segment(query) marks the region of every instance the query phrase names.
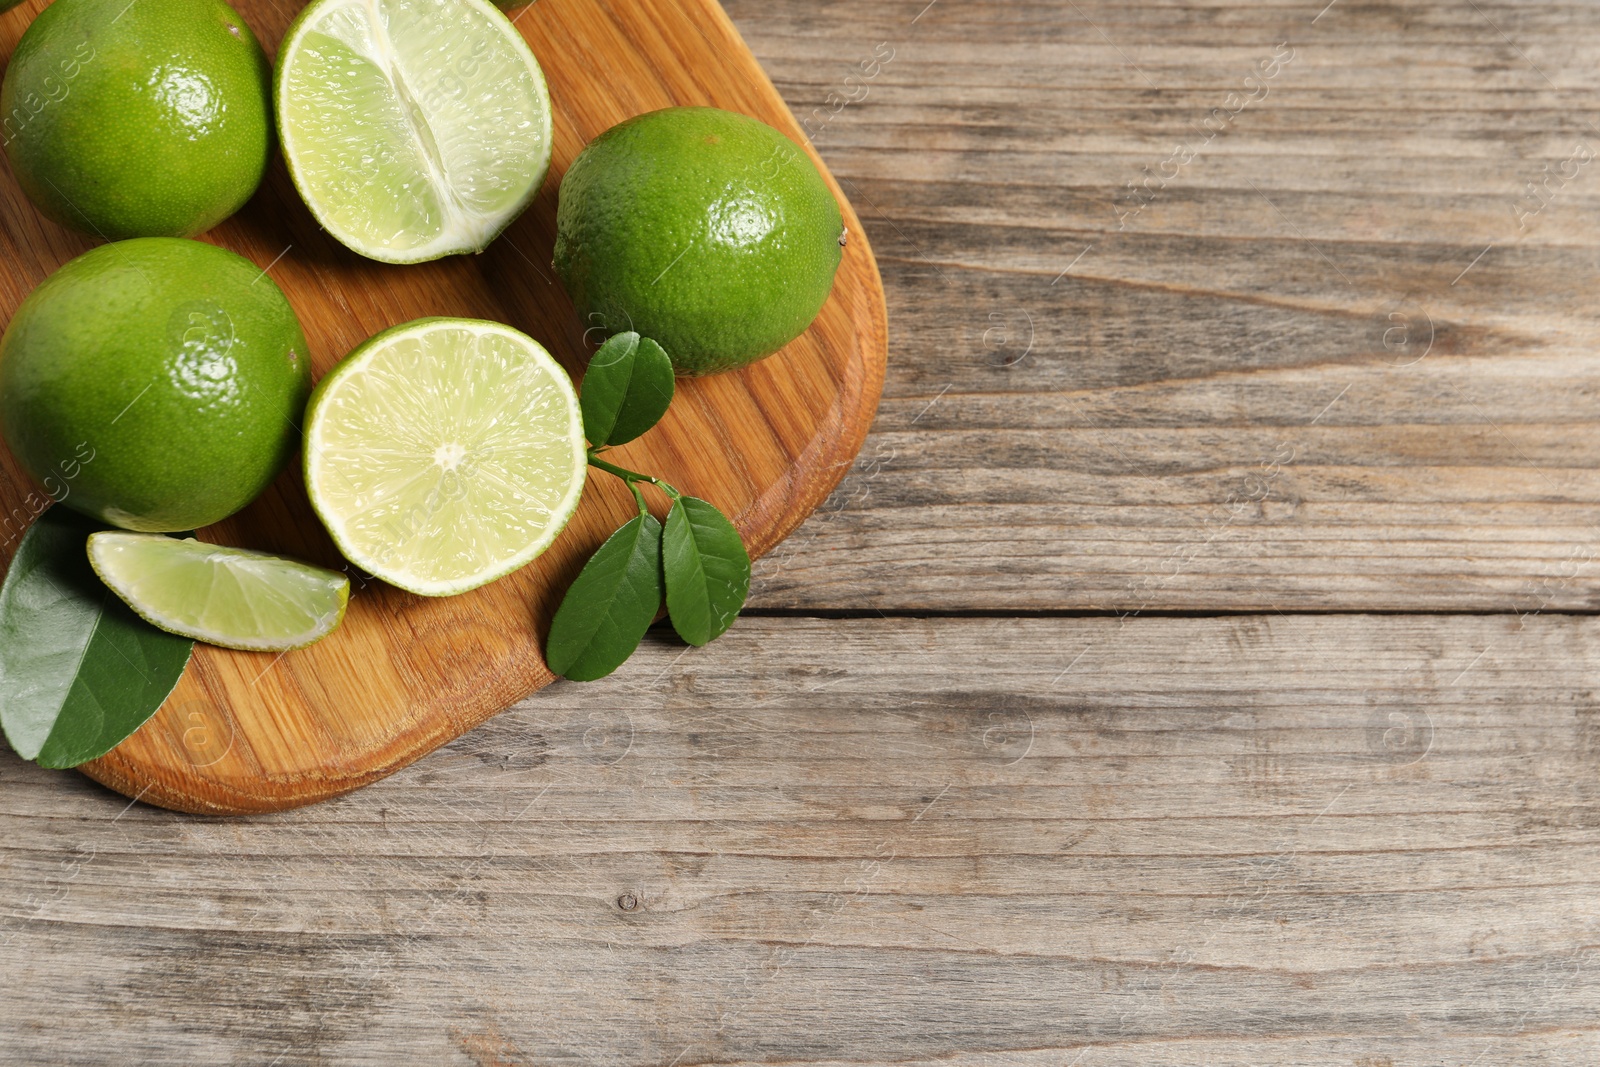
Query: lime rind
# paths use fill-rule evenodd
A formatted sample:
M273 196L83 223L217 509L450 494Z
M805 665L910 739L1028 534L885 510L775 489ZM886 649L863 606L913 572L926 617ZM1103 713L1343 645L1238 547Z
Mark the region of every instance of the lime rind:
M350 249L379 261L401 264L484 250L525 208L542 186L552 155L552 109L543 73L523 38L501 12L485 0L317 0L303 11L283 38L274 79L275 115L286 160L297 189L320 224Z
M89 535L87 552L95 573L142 618L163 630L209 644L249 651L285 651L306 647L334 632L342 620L348 600L349 580L342 574L271 554L146 533L104 531Z
M318 385L308 406L303 460L310 502L343 555L355 565L390 584L424 596L451 596L477 588L525 566L549 547L576 511L586 481L587 457L578 400L569 376L541 345L507 325L478 320L437 318L419 320L383 331L356 349Z

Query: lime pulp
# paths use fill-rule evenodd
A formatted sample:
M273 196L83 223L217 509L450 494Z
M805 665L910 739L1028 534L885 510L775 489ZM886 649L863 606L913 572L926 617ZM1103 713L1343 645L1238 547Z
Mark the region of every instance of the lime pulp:
M300 194L323 227L355 252L388 263L413 263L458 253L482 251L524 208L541 187L552 154L551 106L544 77L525 41L502 13L484 0L314 0L289 29L280 47L275 83L278 130L289 168Z
M340 624L348 600L349 582L344 575L275 555L152 534L104 530L88 538L89 561L100 578L140 616L161 629L207 643L252 651L282 651L307 646L325 637Z
M360 346L318 384L308 407L303 454L307 487L313 507L347 559L380 579L423 596L453 595L484 585L530 562L553 542L577 507L585 481L587 458L577 397L567 374L538 343L510 327L484 320L422 319L386 330Z

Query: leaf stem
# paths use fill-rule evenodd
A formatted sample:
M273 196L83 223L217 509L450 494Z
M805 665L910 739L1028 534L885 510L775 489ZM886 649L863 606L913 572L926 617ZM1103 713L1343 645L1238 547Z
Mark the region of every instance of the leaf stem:
M643 495L635 482L630 480L627 484L635 499L641 516L647 516L649 513L648 505Z
M623 468L600 458L596 449L591 448L588 453L588 462L591 466L611 474L625 481L640 501L642 510L644 506L637 486L640 482L651 484L675 502L683 495L669 484L659 479Z

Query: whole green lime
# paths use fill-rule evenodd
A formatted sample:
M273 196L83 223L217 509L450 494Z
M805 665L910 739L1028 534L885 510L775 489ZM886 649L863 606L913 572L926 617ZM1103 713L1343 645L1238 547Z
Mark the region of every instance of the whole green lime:
M263 177L271 145L269 64L250 29L231 7L217 0L58 0L35 18L17 45L0 89L0 137L22 189L45 215L64 225L109 239L148 236L189 236L205 231L233 214L251 197Z
M54 500L117 526L140 531L179 531L209 525L235 512L260 494L289 461L299 441L298 426L310 388L309 358L301 326L283 294L259 267L229 251L191 240L151 237L101 246L63 265L25 299L0 340L0 428L17 459Z
M554 264L586 325L610 333L634 330L660 343L680 374L708 374L739 367L777 351L804 331L823 307L841 259L844 229L839 205L808 155L780 132L752 118L713 108L673 108L637 116L603 133L586 147L565 175L560 190Z

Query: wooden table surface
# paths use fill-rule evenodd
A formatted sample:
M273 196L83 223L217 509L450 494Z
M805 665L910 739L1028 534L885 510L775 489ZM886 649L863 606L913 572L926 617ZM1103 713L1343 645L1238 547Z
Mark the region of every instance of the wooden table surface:
M1595 296L1600 278L1600 6L1523 0L729 0L728 9L852 197L883 263L894 338L885 401L863 455L829 504L760 567L750 617L706 651L658 637L607 683L550 688L405 772L349 798L282 816L213 821L169 814L0 754L0 1062L497 1065L900 1064L1044 1067L1180 1064L1464 1067L1600 1063L1600 385Z

